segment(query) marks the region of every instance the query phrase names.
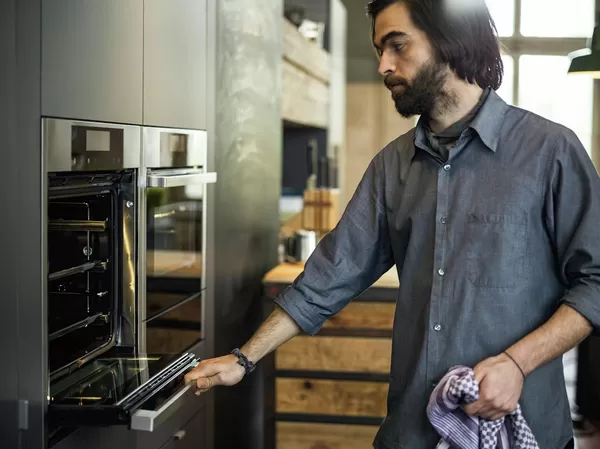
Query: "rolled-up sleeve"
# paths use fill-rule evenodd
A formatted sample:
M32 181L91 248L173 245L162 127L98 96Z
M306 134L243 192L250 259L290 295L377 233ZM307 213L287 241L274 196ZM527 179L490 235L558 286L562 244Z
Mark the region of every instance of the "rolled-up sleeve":
M354 194L336 227L323 237L305 264L304 270L293 283L281 293L275 302L288 313L305 333L312 335L316 334L327 320L342 309L353 299L369 287L382 275L394 265L387 222L385 200L385 179L381 152L370 163Z
M600 329L600 181L597 171L580 141L573 132L568 131L557 142L556 155L550 162L548 173L549 186L546 202L546 218L553 237L558 263L559 275L567 288L561 302L575 309L589 321L596 331Z

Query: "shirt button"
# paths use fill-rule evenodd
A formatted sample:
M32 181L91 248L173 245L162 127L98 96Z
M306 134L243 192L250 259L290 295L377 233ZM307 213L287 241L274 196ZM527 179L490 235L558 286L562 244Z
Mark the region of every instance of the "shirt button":
M446 224L447 220L447 217L443 216L440 218L440 222L443 224Z
M440 268L438 271L438 273L440 276L444 276L445 275L445 271L444 270Z
M443 169L446 171L449 171L451 169L451 165L449 164L445 164L447 165L444 165Z
M440 331L442 327L441 326L440 324L436 324L434 327L434 330L438 332Z

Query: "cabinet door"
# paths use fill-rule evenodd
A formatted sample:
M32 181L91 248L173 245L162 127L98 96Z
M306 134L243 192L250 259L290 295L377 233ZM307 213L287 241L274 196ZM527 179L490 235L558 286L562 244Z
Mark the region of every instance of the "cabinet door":
M124 123L141 124L142 114L143 36L143 0L42 0L42 113L46 116Z
M191 421L186 424L184 428L175 435L175 442L174 449L206 449L205 432L205 425L206 425L204 413L201 412L194 417Z
M144 124L156 126L206 130L207 48L207 0L145 0L144 15Z

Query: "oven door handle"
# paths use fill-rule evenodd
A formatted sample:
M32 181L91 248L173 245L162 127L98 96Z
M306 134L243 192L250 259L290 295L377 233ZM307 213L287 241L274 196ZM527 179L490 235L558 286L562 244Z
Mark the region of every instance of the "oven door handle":
M183 397L193 389L194 383L189 383L181 388L170 397L160 408L153 410L138 409L131 417L130 423L130 427L132 430L152 432L162 423L180 409L183 403Z
M162 174L164 175L153 173L147 175L147 186L149 187L168 188L199 184L206 184L215 183L217 179L217 174L214 172L210 172L206 173L192 173L170 174Z

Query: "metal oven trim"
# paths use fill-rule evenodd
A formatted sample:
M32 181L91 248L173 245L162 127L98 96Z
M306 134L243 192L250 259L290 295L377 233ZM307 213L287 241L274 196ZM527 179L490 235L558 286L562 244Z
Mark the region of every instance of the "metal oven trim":
M142 127L142 139L141 144L142 150L143 166L144 170L150 168L177 168L201 166L205 166L207 158L207 132L202 130L197 130L174 128L150 127ZM193 154L188 156L187 163L182 165L175 165L172 160L163 157L161 145L161 133L181 136L184 135L193 141L189 142L189 147L193 150Z
M65 172L74 171L71 144L73 126L79 126L90 128L123 130L123 162L113 167L99 167L100 170L131 169L140 167L141 151L141 126L80 120L69 120L43 117L42 122L42 146L46 164L46 173L53 172Z

